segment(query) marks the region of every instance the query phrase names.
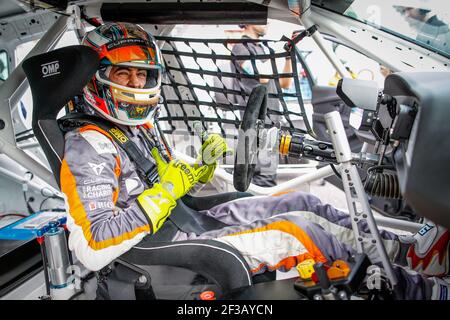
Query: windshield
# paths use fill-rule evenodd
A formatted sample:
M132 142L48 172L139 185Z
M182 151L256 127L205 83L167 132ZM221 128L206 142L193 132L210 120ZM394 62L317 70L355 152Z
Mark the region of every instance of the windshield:
M448 1L440 0L385 0L381 1L371 0L354 0L314 1L313 3L344 15L372 25L378 28L400 36L448 57L450 57L450 31L449 27L450 19L450 7Z

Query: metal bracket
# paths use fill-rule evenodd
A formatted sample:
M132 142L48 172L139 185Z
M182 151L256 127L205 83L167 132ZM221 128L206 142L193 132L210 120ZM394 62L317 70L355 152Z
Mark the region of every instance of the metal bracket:
M83 23L82 22L82 15L80 7L77 5L69 5L66 10L66 13L70 15L70 17L67 24L68 24L68 28L69 30L73 30L77 33L76 34L80 44L82 40L86 33L86 29Z
M318 29L316 25L312 25L312 26L298 34L298 35L291 39L284 45L284 49L287 51L290 51L292 47L295 47L297 43L298 43L304 39L306 37L311 37Z
M311 34L311 36L321 50L329 60L334 67L342 78L349 77L351 76L347 71L345 67L333 51L331 50L325 45L324 40L319 30L317 30ZM299 20L302 25L308 30L316 25L310 18L311 14L311 0L297 0L297 2L293 1L292 4L289 1L289 6L292 12L296 12L299 16ZM296 8L302 9L300 11L294 10Z
M69 30L70 29L82 29L84 30L83 26L81 22L81 11L79 6L75 5L69 5L66 10L66 13L71 16L70 17L68 23Z
M393 271L393 268L383 243L365 192L359 175L356 166L351 163L352 155L340 114L336 111L325 114L325 121L336 153L337 161L341 164L340 169L348 207L351 218L353 231L355 236L357 253L364 253L364 244L369 243L376 246L377 252L383 267L393 287L397 284L397 279ZM359 223L366 223L370 231L369 234L360 232Z

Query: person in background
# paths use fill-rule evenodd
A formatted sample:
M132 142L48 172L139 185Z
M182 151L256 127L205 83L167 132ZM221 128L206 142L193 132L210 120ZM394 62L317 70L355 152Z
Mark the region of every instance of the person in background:
M450 32L449 25L440 19L439 19L437 15L426 2L423 2L411 1L410 6L398 5L394 6L397 11L404 17L410 26L418 31L416 38L416 40L424 44L445 52L445 53L450 54Z
M278 157L272 157L267 153L261 152L257 160L255 172L252 182L258 186L267 187L271 187L276 185L276 170L278 166ZM237 77L233 79L232 89L250 94L253 88L261 84L266 85L269 93L278 93L277 85L282 89L288 89L292 83L293 78L280 78L277 80L266 78L253 79L255 78L241 78ZM231 72L236 74L257 75L273 75L273 68L270 59L265 60L257 59L253 61L248 60L236 60L231 62ZM233 46L232 55L237 56L260 55L269 54L267 47L259 43L249 42L247 43L238 43ZM243 30L242 35L242 39L261 39L267 34L267 25L258 25L242 24L238 26ZM268 98L268 110L282 111L278 99ZM233 103L238 105L245 106L248 96L237 95L233 95ZM292 73L292 64L289 55L286 59L281 73ZM278 117L272 114L270 118L273 121L280 121L282 117Z

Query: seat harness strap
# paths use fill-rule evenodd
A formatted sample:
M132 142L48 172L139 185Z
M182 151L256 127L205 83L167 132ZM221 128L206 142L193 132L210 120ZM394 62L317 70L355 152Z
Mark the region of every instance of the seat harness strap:
M159 178L156 165L146 157L145 157L143 153L137 146L120 128L101 118L91 115L73 113L75 114L70 114L58 120L61 128L65 132L67 132L80 127L86 124L92 124L97 126L110 134L113 139L127 154L132 161L136 164L136 168L140 177L148 183L150 188ZM152 146L153 142L149 141L147 142Z

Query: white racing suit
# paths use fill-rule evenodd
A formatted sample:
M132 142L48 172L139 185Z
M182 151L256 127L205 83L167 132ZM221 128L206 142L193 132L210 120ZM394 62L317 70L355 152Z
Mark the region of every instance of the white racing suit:
M135 199L147 187L137 174L135 166L124 151L111 139L108 133L92 125L87 125L67 133L65 137L65 153L61 169L61 189L67 195L68 210L69 247L84 266L91 270L99 270L140 242L149 232L148 220L137 204ZM312 258L317 262L331 262L337 259L346 260L356 249L352 247L355 241L349 216L326 204L322 204L317 198L309 194L296 192L275 196L263 196L244 198L220 204L208 210L200 212L222 222L228 226L219 230L209 231L199 235L178 231L172 241L200 239L213 239L226 243L241 252L255 275L268 270L287 271L305 259ZM395 271L399 281L400 298L409 299L427 299L439 297L434 281L395 265ZM400 242L398 236L384 230L381 234L390 258L395 261L402 261L399 257L405 253L405 245ZM152 158L139 129L121 127L139 147L147 157ZM365 250L372 262L376 262L375 246L367 246ZM156 130L149 129L154 135Z

